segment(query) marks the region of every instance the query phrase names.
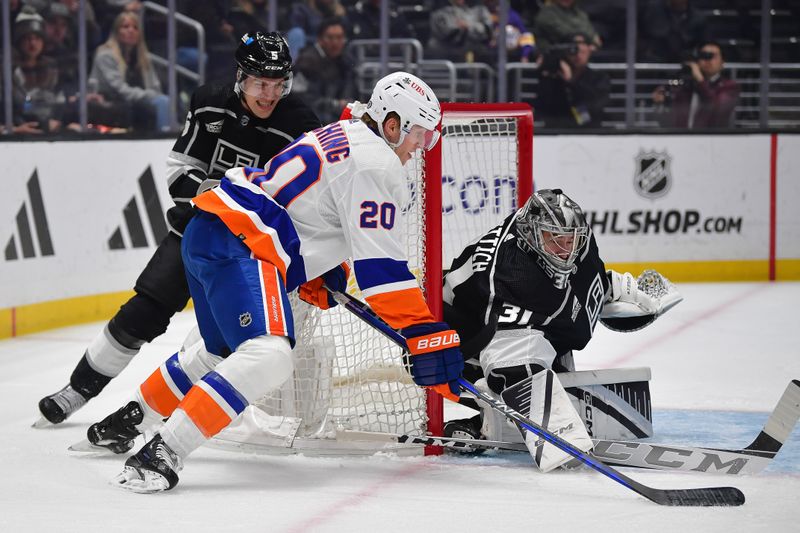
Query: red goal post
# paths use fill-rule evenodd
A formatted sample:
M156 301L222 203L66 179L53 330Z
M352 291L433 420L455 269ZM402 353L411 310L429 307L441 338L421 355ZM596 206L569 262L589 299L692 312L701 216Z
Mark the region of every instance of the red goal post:
M428 304L437 320L442 320L442 276L444 271L443 254L445 237L442 210L443 201L442 188L443 175L448 164L444 159L445 145L448 140L448 128L451 122L465 121L470 124L478 124L476 138L480 138L482 131L489 135L500 133L516 136L516 189L517 197L516 206L521 207L532 193L533 187L533 115L530 105L522 103L442 103L442 121L439 127L442 134L440 142L424 156L425 190L425 232L426 236L425 273L439 273L439 275L425 275L424 288ZM443 428L443 401L441 395L428 391L427 397L428 431L434 435L441 435ZM425 449L425 454L440 454L443 449L430 445ZM513 120L514 127L499 132L491 127L503 123L509 126ZM492 227L483 228L484 233ZM468 134L475 131L467 129ZM500 220L509 214L505 213Z

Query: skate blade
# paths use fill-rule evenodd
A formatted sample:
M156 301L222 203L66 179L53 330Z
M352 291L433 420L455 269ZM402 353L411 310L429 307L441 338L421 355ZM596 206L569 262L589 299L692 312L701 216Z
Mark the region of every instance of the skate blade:
M68 451L85 453L89 452L94 453L100 453L106 455L113 455L113 452L107 448L95 445L90 442L86 439L82 439L82 440L72 444L68 447Z
M168 483L161 475L146 470L140 471L132 467L126 466L122 472L109 482L112 485L123 490L140 494L149 494L167 491L169 487Z
M31 425L31 427L37 429L41 429L50 427L54 427L55 425L42 416L35 422Z

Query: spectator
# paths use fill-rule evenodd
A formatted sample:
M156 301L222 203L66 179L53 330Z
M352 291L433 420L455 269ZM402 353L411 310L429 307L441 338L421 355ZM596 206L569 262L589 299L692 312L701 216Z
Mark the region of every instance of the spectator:
M142 5L140 1L136 0L93 0L92 2L98 23L102 27L104 31L108 31L113 24L113 22L120 13L124 11L130 11L140 15L142 11Z
M473 61L476 55L482 59L491 55L489 44L492 36L493 24L490 14L484 6L469 7L464 0L449 0L448 4L433 11L430 18L431 33L429 47L432 57L448 59L456 62Z
M680 76L671 86L670 90L660 87L653 92L653 98L659 123L663 126L693 129L732 127L734 110L739 100L740 88L736 81L730 79L722 73L724 65L721 48L717 43L708 41L700 47L697 59L685 62Z
M92 48L96 47L101 41L104 34L99 24L91 1L84 1L84 11L86 24L87 40L88 46ZM51 0L46 3L51 4L59 2L67 7L69 14L70 23L72 30L72 34L77 36L79 28L79 12L80 4L79 0Z
M169 129L169 104L167 96L162 92L160 81L149 58L148 51L141 34L139 16L132 12L123 10L115 20L108 40L97 49L89 81L97 83L97 92L119 109L128 109L131 117L130 125L135 129L154 127L160 132Z
M557 43L562 43L579 34L587 37L587 42L597 47L602 46L602 41L585 12L577 6L576 0L549 0L539 12L535 20L533 31L541 51L546 52L548 47Z
M638 60L654 62L678 62L684 59L687 51L694 49L708 38L705 18L700 12L690 5L689 0L652 0L642 9L639 25L639 31Z
M492 40L489 47L495 50L499 40L503 40L509 56L509 60L513 61L528 62L535 57L535 42L533 34L528 31L520 14L514 9L509 6L508 15L508 21L503 36L499 30L498 24L499 18L499 0L482 0L490 15L494 28ZM490 63L498 56L495 52L492 58L486 58Z
M329 18L339 18L346 24L346 11L339 0L306 0L302 2L295 2L292 6L289 23L290 27L286 37L289 44L290 52L293 57L299 57L299 53L306 45L310 44L310 36L315 35L322 20Z
M352 38L357 39L376 39L380 37L380 6L381 0L359 0L348 12L348 17L351 28ZM404 15L390 5L389 12L389 30L390 38L416 38L416 32L414 28L408 21Z
M295 64L295 85L298 92L312 108L323 123L336 122L347 102L355 99L355 77L351 60L345 53L346 43L346 30L340 19L326 19L319 25L316 44L303 48Z
M568 47L551 46L544 56L540 70L540 78L535 108L539 117L543 119L547 127L600 127L603 115L603 109L609 98L610 84L609 78L605 73L592 70L588 65L593 49L588 36L578 34L574 36Z
M52 2L43 13L44 19L45 43L44 53L55 60L58 71L59 85L68 95L78 90L78 67L77 44L70 21L70 16L68 8L60 2Z
M45 133L59 130L62 124L61 117L64 101L63 95L57 91L58 79L58 70L53 59L44 55L44 20L31 6L24 6L15 19L14 32L13 102L15 125L15 132L24 133Z

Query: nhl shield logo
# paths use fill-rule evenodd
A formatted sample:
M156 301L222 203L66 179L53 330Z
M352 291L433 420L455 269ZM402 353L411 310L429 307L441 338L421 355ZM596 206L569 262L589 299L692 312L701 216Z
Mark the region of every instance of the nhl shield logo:
M252 322L252 317L250 312L243 312L239 317L240 326L244 328L245 327L249 326Z
M637 193L646 198L654 199L665 195L668 191L671 185L672 179L670 167L671 157L665 152L659 152L653 151L645 152L640 150L636 157L636 170L634 180L634 186Z

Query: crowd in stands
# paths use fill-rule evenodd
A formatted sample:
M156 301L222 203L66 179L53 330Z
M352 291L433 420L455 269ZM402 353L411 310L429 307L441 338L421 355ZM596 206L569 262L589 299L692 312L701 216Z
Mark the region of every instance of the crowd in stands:
M611 88L608 76L589 67L589 62L624 61L627 0L511 0L506 29L498 28L498 0L399 0L390 2L389 28L391 37L418 39L424 46L425 59L447 59L456 63L496 63L498 45L506 48L508 61L537 64L537 97L530 102L545 127L573 128L600 127ZM759 2L745 0L723 2L737 31L725 33L709 21L709 9L720 3L712 0L645 0L638 3L637 62L682 64L677 83L657 88L651 99L662 125L696 128L730 127L740 90L725 74L723 55L738 61L757 61L758 28L752 19ZM165 70L151 63L148 47L166 57L166 23L148 19L148 35L144 36L141 19L142 3L137 0L85 0L88 44L88 121L96 131L160 131L182 122L182 116L170 117L165 88ZM42 133L78 130L78 0L10 0L13 38L13 120L15 133ZM343 103L356 97L356 66L347 43L354 39L377 39L380 32L380 0L300 0L278 3L277 25L287 38L295 65L295 91L304 96L325 123L336 117ZM233 51L244 32L269 31L268 0L176 0L177 11L200 22L205 29L205 55L201 56L194 34L179 25L177 63L195 72L203 61L207 80L231 79ZM786 0L791 15L800 19L800 8ZM194 88L182 81L184 102ZM734 46L737 34L740 42L757 43L750 47Z

